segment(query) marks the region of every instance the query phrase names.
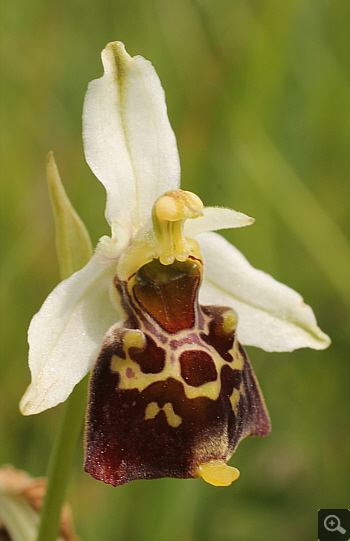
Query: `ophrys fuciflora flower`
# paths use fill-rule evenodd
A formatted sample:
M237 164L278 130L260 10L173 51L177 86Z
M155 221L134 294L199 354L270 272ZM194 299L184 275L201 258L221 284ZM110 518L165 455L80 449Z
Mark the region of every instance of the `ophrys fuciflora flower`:
M116 486L135 479L201 477L214 485L228 485L238 477L238 470L226 465L241 439L249 435L263 436L269 433L270 425L263 398L242 344L259 346L268 351L290 351L302 347L324 349L330 340L317 326L313 312L296 292L251 266L240 252L213 230L250 225L254 220L233 210L213 207L205 208L195 194L180 190L180 167L175 137L168 121L163 90L153 66L141 57L130 58L120 42L108 44L102 54L104 76L90 83L84 106L84 145L87 162L107 191L106 215L113 235L101 239L90 262L55 288L31 322L29 330L29 364L33 379L21 402L21 410L26 415L38 413L65 400L79 381L92 369L86 431L86 470L98 479Z

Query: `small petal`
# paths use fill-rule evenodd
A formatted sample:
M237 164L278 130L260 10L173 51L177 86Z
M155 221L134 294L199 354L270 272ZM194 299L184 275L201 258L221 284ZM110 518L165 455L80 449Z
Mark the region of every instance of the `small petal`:
M107 45L102 54L104 69L104 76L90 83L85 99L83 118L83 134L86 159L93 172L104 185L107 191L106 218L110 224L117 219L122 220L130 218L135 229L141 227L150 215L154 201L165 191L178 188L180 181L180 166L175 136L168 120L164 93L157 75L151 63L139 56L132 58L127 54L122 43L116 42Z
M315 349L325 349L330 343L330 338L319 329L312 309L304 303L302 297L296 292L287 286L277 281L263 271L253 268L241 253L225 239L216 233L207 233L197 237L205 262L205 279L200 292L200 303L206 305L214 304L232 307L237 311L239 318L237 333L239 341L244 344L256 346L268 351L292 351L299 348L308 347Z
M254 219L244 214L228 208L214 207L205 207L203 211L203 215L193 220L188 220L185 224L185 235L191 238L203 233L222 229L237 228L247 226L254 223Z
M66 280L60 283L48 297L39 311L33 318L28 331L29 351L29 364L32 376L32 381L21 401L20 408L22 413L26 415L34 414L55 406L67 398L75 386L90 370L98 354L104 336L109 327L117 321L118 317L109 295L110 286L115 269L115 264L101 266L95 255L86 266Z
M127 226L129 224L122 224L117 221L111 224L112 233L112 237L105 236L101 237L96 248L96 254L97 258L100 263L107 264L117 260L120 256L127 248L130 242L132 235L132 228Z
M53 153L51 151L47 157L46 168L47 178L50 195L55 218L56 230L56 241L57 251L61 274L62 279L67 278L75 272L80 269L91 259L93 252L91 241L87 229L73 207L69 200L62 184Z

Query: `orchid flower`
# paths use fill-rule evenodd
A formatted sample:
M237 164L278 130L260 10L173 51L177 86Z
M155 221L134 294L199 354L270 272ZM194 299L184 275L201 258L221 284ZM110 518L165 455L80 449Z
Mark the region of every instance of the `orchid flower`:
M83 116L83 134L86 159L94 174L103 184L107 193L106 218L111 228L111 237L102 237L89 263L56 287L33 318L29 330L29 364L32 380L20 404L23 415L35 414L65 401L77 383L92 369L87 420L85 469L96 478L116 486L132 480L162 477L190 478L201 477L215 485L229 485L240 473L226 464L242 438L248 435L264 436L270 432L270 422L259 387L242 344L258 346L268 351L289 351L304 347L325 349L331 341L317 326L314 314L298 293L251 266L241 253L213 230L251 225L254 220L228 208L205 207L195 194L180 189L180 167L176 141L167 116L164 92L152 64L139 56L130 58L121 42L109 43L102 53L104 76L90 83L85 100Z

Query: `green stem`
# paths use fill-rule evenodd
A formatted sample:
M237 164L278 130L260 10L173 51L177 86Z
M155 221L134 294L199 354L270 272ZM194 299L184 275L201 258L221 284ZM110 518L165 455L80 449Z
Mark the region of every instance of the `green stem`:
M59 429L56 436L50 459L47 473L48 483L43 506L37 541L57 541L61 511L65 497L75 451L81 431L84 413L87 401L87 375L75 388L65 404ZM47 157L47 177L50 195L55 217L56 233L56 243L59 266L62 280L67 278L88 263L93 252L89 235L84 225L71 204L63 187L52 152Z
M41 519L37 541L56 541L58 534L59 525L61 510L66 493L67 486L77 444L81 431L84 413L86 408L87 386L87 382L88 376L77 385L65 404L60 426L53 447L48 468L48 483L41 515Z

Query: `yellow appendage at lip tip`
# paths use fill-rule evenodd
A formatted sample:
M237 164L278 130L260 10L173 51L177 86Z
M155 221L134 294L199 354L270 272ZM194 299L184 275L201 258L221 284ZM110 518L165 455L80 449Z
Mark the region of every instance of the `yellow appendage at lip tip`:
M198 467L195 471L195 477L201 477L208 483L215 486L230 486L233 481L237 480L240 475L239 469L229 466L222 460L212 460Z
M157 234L161 244L160 262L164 265L168 265L173 263L175 259L179 261L186 261L190 254L190 247L187 239L184 234L184 224L185 220L195 218L203 214L203 204L199 197L193 193L179 189L169 191L159 197L154 206L153 217Z

